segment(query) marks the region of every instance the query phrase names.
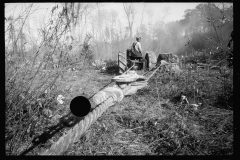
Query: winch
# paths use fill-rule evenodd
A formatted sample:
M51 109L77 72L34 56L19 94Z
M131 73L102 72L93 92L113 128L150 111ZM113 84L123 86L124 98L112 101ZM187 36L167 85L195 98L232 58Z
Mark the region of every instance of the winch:
M147 86L147 79L146 77L142 75L138 75L135 71L129 71L119 76L116 76L112 78L112 81L116 83L116 87L123 89L124 95L131 95L137 92L137 90L138 90Z

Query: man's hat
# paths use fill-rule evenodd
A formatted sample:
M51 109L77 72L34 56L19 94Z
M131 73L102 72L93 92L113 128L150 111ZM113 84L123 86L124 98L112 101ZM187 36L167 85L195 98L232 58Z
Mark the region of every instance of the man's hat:
M140 40L141 39L140 35L139 37L136 37L136 40Z

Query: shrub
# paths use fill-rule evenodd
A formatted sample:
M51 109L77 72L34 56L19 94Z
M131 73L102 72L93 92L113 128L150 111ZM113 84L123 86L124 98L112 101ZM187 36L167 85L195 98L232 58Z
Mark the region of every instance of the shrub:
M118 74L119 70L118 64L116 60L107 60L105 61L106 63L106 71L105 72L109 74Z

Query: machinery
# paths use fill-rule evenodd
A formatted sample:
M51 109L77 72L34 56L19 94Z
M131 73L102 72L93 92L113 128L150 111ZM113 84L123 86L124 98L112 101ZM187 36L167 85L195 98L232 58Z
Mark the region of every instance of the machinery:
M179 59L177 55L173 55L172 53L162 53L157 55L152 51L146 52L145 56L143 57L133 57L129 56L131 51L129 48L126 53L119 53L118 55L118 59L119 73L121 74L128 69L132 67L132 69L137 70L150 70L153 68L154 68L161 63L161 60L165 60L167 62L171 63L175 63L179 64Z
M177 55L175 55L170 52L171 53L162 53L158 55L157 62L161 62L159 61L164 60L167 62L172 63L179 63L179 59Z

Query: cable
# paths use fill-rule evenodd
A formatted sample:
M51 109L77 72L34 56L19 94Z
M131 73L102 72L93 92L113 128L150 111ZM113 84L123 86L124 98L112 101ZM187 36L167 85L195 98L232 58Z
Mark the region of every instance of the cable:
M114 100L115 99L111 96L97 107L91 112L81 121L77 124L65 134L56 142L48 149L41 153L40 155L59 155L66 151L70 145L80 138L83 133L97 120L97 118L101 116L103 112L105 112L107 108L113 105Z

